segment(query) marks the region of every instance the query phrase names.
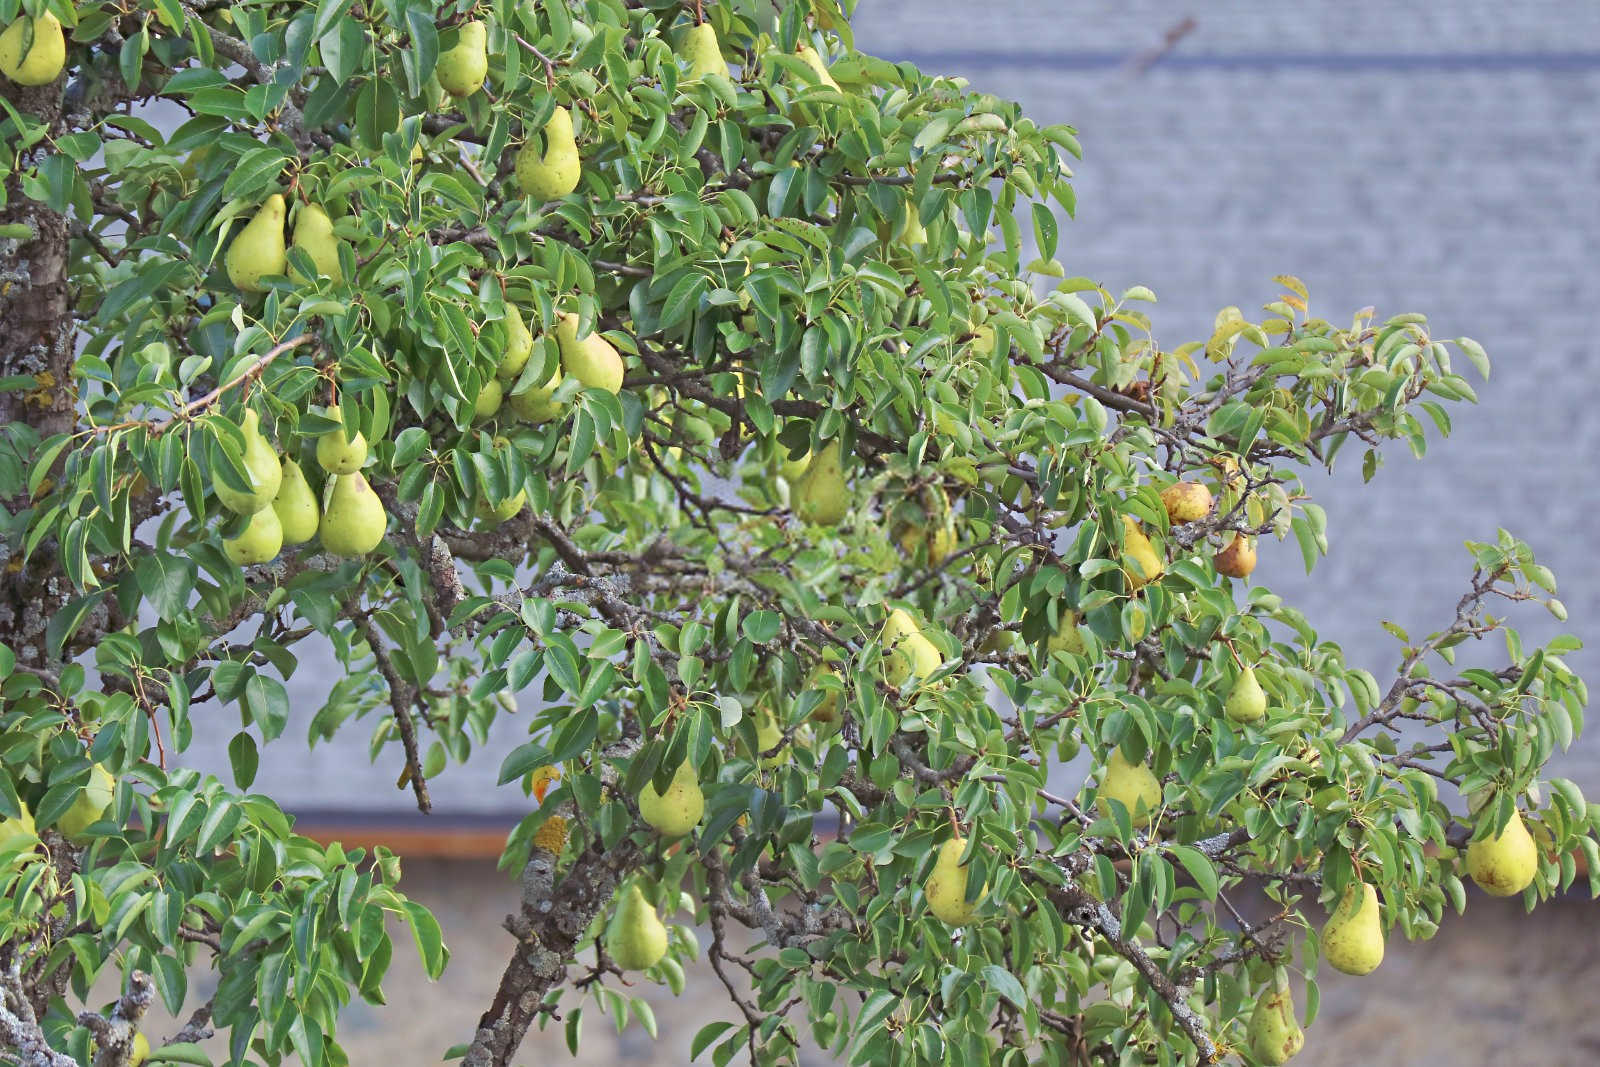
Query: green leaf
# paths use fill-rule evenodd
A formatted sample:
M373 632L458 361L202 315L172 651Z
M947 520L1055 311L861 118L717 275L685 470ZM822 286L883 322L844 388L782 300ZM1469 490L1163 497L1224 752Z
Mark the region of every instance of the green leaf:
M982 971L984 984L1019 1009L1025 1008L1029 1002L1023 987L1016 977L1003 967L991 964L985 966Z
M425 907L413 901L404 901L401 906L403 915L412 931L425 972L430 979L439 979L449 958L449 952L442 939L442 932L437 921Z

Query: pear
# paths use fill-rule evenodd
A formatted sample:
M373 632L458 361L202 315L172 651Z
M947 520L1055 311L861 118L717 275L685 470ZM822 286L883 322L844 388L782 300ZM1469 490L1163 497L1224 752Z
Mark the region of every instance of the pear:
M1106 765L1100 773L1096 804L1103 816L1112 816L1111 801L1119 802L1128 812L1134 827L1148 826L1162 802L1162 787L1147 765L1129 763L1119 747L1111 751Z
M1277 1067L1286 1063L1304 1047L1304 1034L1297 1021L1286 969L1279 967L1274 971L1273 984L1262 992L1251 1015L1247 1028L1247 1043L1252 1054L1260 1063Z
M796 56L804 62L817 76L818 82L836 91L840 91L839 85L832 77L824 61L815 49L809 45L802 45L796 49Z
M353 557L364 555L375 549L383 539L387 525L387 515L380 500L360 473L334 475L326 506L322 514L319 531L324 548L335 555Z
M282 462L280 486L271 506L279 520L283 545L298 545L308 541L317 535L319 513L316 498L309 485L299 464L286 456Z
M506 337L506 346L495 372L499 378L507 380L515 379L527 364L533 348L534 338L527 328L520 312L515 305L507 303L505 307L506 313L503 321Z
M47 12L31 20L26 15L20 15L0 35L0 72L16 84L24 86L41 86L51 84L60 74L65 64L65 40L61 25L55 15ZM31 22L31 42L24 54L24 38L29 32Z
M667 930L637 884L633 884L624 892L618 907L606 931L605 948L614 963L626 970L645 970L659 962L665 955L668 939Z
M943 664L943 657L939 650L921 631L915 620L903 609L893 609L888 615L881 633L884 679L890 686L898 688L914 675L925 680L939 670Z
M556 330L563 370L579 380L585 387L602 389L613 394L620 392L624 369L622 360L616 349L596 331L580 340L577 335L579 320L576 315L568 313L562 316Z
M691 27L684 36L679 49L679 58L687 64L684 81L698 81L707 75L714 74L730 77L729 67L721 55L718 39L714 28L709 21Z
M1519 812L1513 811L1511 819L1499 834L1467 844L1465 860L1466 871L1479 887L1491 895L1504 897L1518 894L1531 884L1539 868L1538 850Z
M1197 521L1207 516L1212 511L1213 501L1210 489L1201 482L1178 482L1162 490L1161 497L1171 525L1181 525Z
M545 150L541 156L533 139L526 140L515 158L515 176L522 193L543 202L566 196L576 189L581 176L581 161L574 135L571 114L565 107L557 107L544 128Z
M791 745L785 745L774 754L769 756L763 755L778 747L783 740L784 731L770 710L763 708L758 711L756 718L756 751L752 754L757 757L759 766L764 769L771 769L789 761L791 754Z
M1214 556L1214 564L1219 573L1230 577L1242 579L1248 577L1256 568L1257 554L1254 540L1243 534L1236 533L1231 542Z
M704 811L704 797L693 766L686 760L676 768L672 779L665 792L658 793L651 782L647 782L637 798L642 819L664 837L675 838L688 833L699 823Z
M558 366L545 386L533 387L510 394L509 403L514 412L525 421L536 424L547 422L559 417L563 405L553 400L553 395L562 382L562 375Z
M132 1039L129 1057L129 1067L141 1067L146 1061L150 1053L150 1048L148 1040L142 1033L136 1031Z
M214 479L214 491L224 507L239 514L253 514L270 506L280 487L282 474L279 459L259 429L259 414L251 408L245 412L241 424L245 445L241 460L253 490L244 492L234 489L218 478Z
M822 691L822 700L811 710L810 719L815 724L819 734L831 732L839 727L842 721L841 694L838 690L822 688L816 681L825 677L840 681L840 676L837 670L830 666L821 666L814 672L811 683L808 688Z
M244 530L235 538L223 540L224 554L236 565L244 566L268 562L278 554L282 547L283 537L282 527L275 510L269 506L248 516Z
M284 274L286 267L286 247L283 232L286 211L283 195L274 193L267 198L250 221L233 239L224 258L225 268L231 282L242 292L258 293L264 291L262 277Z
M19 801L20 809L19 816L15 818L0 816L0 850L4 850L18 843L26 843L31 847L38 842L37 832L34 820L26 804Z
M792 505L797 516L803 521L810 524L832 526L840 522L849 511L850 499L847 483L842 469L840 441L835 440L828 443L807 466L804 474L793 484Z
M1065 652L1078 655L1086 654L1086 646L1078 626L1080 617L1074 612L1068 611L1062 613L1058 629L1046 639L1046 653Z
M319 464L327 473L335 475L348 475L359 471L367 459L368 445L363 435L358 429L352 437L347 438L343 425L342 409L335 407L325 412L325 416L341 424L341 429L327 431L319 437L316 448L316 457Z
M485 382L479 392L474 405L473 413L475 419L486 419L495 415L500 408L503 400L503 387L500 381L494 377L490 377Z
M460 98L471 96L483 86L488 71L486 25L481 21L470 21L460 26L456 45L439 53L434 72L440 86L453 97Z
M930 910L934 916L950 926L964 926L971 923L979 901L967 901L969 868L960 862L967 845L966 838L954 837L940 845L933 870L924 885L924 892ZM979 893L979 898L988 889L986 885Z
M342 283L344 279L339 253L340 241L334 234L332 220L320 205L308 204L299 209L293 233L292 245L302 249L309 255L317 270L318 275L328 277L336 283ZM291 279L298 283L307 281L297 273L291 270Z
M479 500L475 507L476 515L490 525L497 525L517 515L526 504L526 490L519 490L515 495L493 504L486 500Z
M76 839L81 836L88 827L101 820L110 808L114 796L116 781L103 765L96 763L91 768L89 780L67 810L56 821L57 828L67 837Z
M810 463L811 455L809 451L794 459L789 458L786 450L782 455L780 466L780 475L793 486L803 477Z
M1323 955L1330 965L1343 973L1359 976L1369 974L1379 966L1384 956L1385 947L1377 892L1372 885L1357 881L1346 888L1337 907L1323 928L1321 942Z
M1131 590L1137 590L1149 582L1157 579L1164 573L1164 563L1146 535L1142 531L1137 521L1125 514L1122 518L1124 525L1124 539L1123 543L1124 569Z
M1230 720L1240 723L1252 723L1258 721L1265 715L1267 708L1267 698L1258 680L1253 665L1245 665L1236 678L1225 700L1224 709L1226 715Z

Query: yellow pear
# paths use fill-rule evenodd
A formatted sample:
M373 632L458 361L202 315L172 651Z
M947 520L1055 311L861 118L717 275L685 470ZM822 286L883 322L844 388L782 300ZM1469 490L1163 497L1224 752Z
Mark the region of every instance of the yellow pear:
M526 504L526 490L518 490L514 495L496 503L492 503L486 500L479 500L475 507L476 515L490 525L496 525L517 515Z
M0 816L0 851L21 843L31 847L37 844L38 840L34 819L26 804L19 801L20 811L19 816L15 818Z
M1097 807L1103 816L1112 817L1111 801L1117 801L1128 811L1133 827L1148 826L1162 802L1162 791L1160 783L1145 763L1133 764L1127 761L1119 747L1111 751L1106 765L1100 773L1096 802Z
M1146 535L1142 532L1137 521L1125 515L1121 517L1124 524L1124 540L1123 544L1124 570L1131 590L1137 590L1149 582L1158 579L1164 571L1164 563Z
M310 541L318 532L319 513L316 498L309 485L299 464L284 456L279 489L272 502L272 509L278 517L283 545L297 545Z
M1079 617L1075 612L1067 611L1061 614L1059 626L1056 631L1046 639L1046 653L1064 652L1076 655L1083 655L1086 651L1086 646L1079 628Z
M339 253L340 241L334 234L332 221L320 205L308 204L299 209L294 227L292 245L302 249L309 255L319 275L327 277L340 284L344 279ZM291 279L298 283L306 281L298 272L291 271Z
M341 424L341 429L327 431L318 437L316 449L316 457L319 464L330 475L348 475L357 472L367 460L368 448L366 440L358 428L352 437L347 437L343 424L342 409L335 407L324 413L326 417Z
M665 792L658 793L650 781L645 784L638 798L641 817L663 837L676 838L688 833L699 823L704 811L704 796L696 776L695 769L687 760L678 766Z
M435 74L440 86L453 97L464 98L477 92L483 86L488 70L486 25L480 21L471 21L460 26L456 45L440 53L436 61Z
M969 868L960 862L967 845L966 838L954 837L941 844L932 871L924 885L924 892L930 910L935 917L952 926L965 926L971 922L980 901L967 901ZM988 886L979 891L980 900Z
M475 401L473 414L475 419L486 419L495 415L500 408L503 400L503 387L500 381L494 377L489 377L481 388Z
M1211 511L1213 504L1212 492L1205 484L1197 482L1177 482L1162 491L1161 498L1171 525L1181 525L1197 521L1207 516Z
M1252 723L1260 720L1267 712L1267 698L1260 684L1252 665L1245 665L1235 680L1225 700L1224 711L1229 720L1241 723Z
M796 56L802 60L817 76L818 82L836 91L840 91L839 85L832 77L823 59L814 48L809 45L803 45L796 49Z
M924 681L943 666L943 657L939 650L922 632L917 623L909 613L899 608L890 611L880 635L883 651L883 667L884 679L890 686L899 688L914 675Z
M332 487L322 514L319 529L322 544L327 551L339 556L354 557L368 554L380 544L387 528L387 515L380 500L360 473L333 475Z
M1213 558L1217 572L1227 576L1241 579L1249 577L1256 567L1257 553L1253 539L1243 534L1236 534L1231 542Z
M25 15L20 15L0 35L0 72L16 84L24 86L40 86L50 84L61 74L65 61L65 40L61 25L55 15L47 12L31 20ZM24 38L31 30L31 42L24 53Z
M840 441L835 440L828 443L823 449L807 466L804 473L792 487L792 506L798 517L808 524L832 526L840 522L850 510L850 498L847 482L842 469Z
M242 492L231 487L218 478L214 478L214 491L223 506L239 514L253 514L269 507L280 486L282 474L279 459L259 429L259 415L254 409L245 411L241 424L245 445L241 458L245 473L252 486L250 492Z
M1532 883L1539 866L1538 850L1519 812L1514 811L1506 827L1497 835L1469 843L1465 858L1466 871L1478 886L1491 895L1504 897L1519 894Z
M534 339L517 307L508 302L505 306L506 313L503 321L506 338L505 348L496 370L496 376L506 380L514 379L520 374L526 365L533 349Z
M692 27L685 34L679 48L679 58L688 65L683 81L695 81L712 74L730 77L729 69L721 54L718 39L714 28L708 20Z
M241 291L255 293L266 291L261 279L266 276L284 275L286 267L286 247L283 231L285 219L285 202L283 196L275 193L267 198L250 221L233 239L224 258L225 268L231 282Z
M581 160L575 139L571 115L565 107L557 107L544 128L545 148L542 156L531 136L523 145L515 158L515 176L522 193L543 202L566 196L576 189L581 176Z
M561 371L558 367L544 386L532 387L510 394L509 403L514 412L525 421L536 424L547 422L559 417L563 406L552 398L562 381Z
M822 692L822 700L811 710L810 719L815 724L819 734L831 732L839 727L842 721L841 693L837 690L820 686L817 680L825 677L834 680L841 680L837 669L831 666L819 666L812 676L812 681L808 688Z
M1372 885L1357 881L1346 888L1337 907L1323 928L1321 942L1323 956L1331 966L1344 973L1359 976L1369 974L1377 968L1383 960L1385 948L1377 891Z
M141 1032L135 1032L131 1045L129 1060L129 1067L141 1067L146 1061L150 1053L150 1048L148 1040Z
M281 551L283 537L281 525L275 510L269 506L248 516L244 530L237 537L223 540L224 553L235 565L244 566L268 562Z
M563 370L579 380L585 387L601 389L614 394L620 392L624 371L623 361L614 347L595 330L580 340L577 335L579 317L569 313L562 316L556 330Z
M606 931L605 948L612 960L623 970L645 970L659 962L665 956L668 940L667 930L637 884L624 891L618 907Z
M1247 1043L1254 1058L1263 1064L1278 1067L1286 1063L1304 1047L1304 1034L1297 1021L1286 970L1279 966L1274 973L1272 985L1263 990L1253 1011L1247 1027Z
M57 828L69 838L78 838L88 827L101 820L110 808L114 796L116 781L103 765L96 763L91 768L89 779L71 805L56 821Z

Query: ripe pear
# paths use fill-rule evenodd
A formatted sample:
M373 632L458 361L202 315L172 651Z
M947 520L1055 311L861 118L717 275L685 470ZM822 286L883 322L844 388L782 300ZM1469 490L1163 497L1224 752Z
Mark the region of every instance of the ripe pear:
M440 86L453 97L464 98L476 93L484 84L488 70L486 25L479 20L461 24L456 45L440 53L436 61L435 74Z
M710 22L703 22L690 28L684 36L679 48L679 58L688 65L683 81L697 81L710 73L730 77L729 67L721 55L718 39L714 28Z
M1243 579L1248 577L1256 568L1257 554L1253 539L1243 534L1236 533L1231 542L1213 558L1217 572L1230 577Z
M1146 535L1142 532L1137 521L1125 514L1122 518L1124 525L1124 540L1123 544L1124 570L1131 590L1137 590L1146 584L1159 578L1164 573L1164 563Z
M286 456L282 461L280 487L272 502L272 508L279 520L283 545L296 545L305 543L317 535L319 514L316 498L309 485L299 464Z
M13 818L0 816L0 851L20 842L31 846L37 844L38 840L34 819L26 804L19 801L20 810L19 817Z
M1180 481L1164 489L1160 495L1171 525L1181 525L1197 521L1207 516L1213 507L1213 498L1210 490L1204 483Z
M1162 791L1160 783L1145 763L1133 764L1127 761L1119 747L1111 751L1106 765L1100 772L1096 803L1101 815L1112 817L1111 801L1118 801L1128 811L1133 827L1148 826L1162 802Z
M545 149L541 157L533 138L526 140L515 158L515 176L522 193L543 202L566 196L576 189L581 176L581 160L575 139L571 115L565 107L557 107L544 128Z
M933 870L924 885L924 892L930 910L934 916L950 926L964 926L971 923L979 901L967 901L969 871L967 866L959 863L967 845L966 838L954 837L944 842L939 849ZM979 892L980 899L988 886Z
M267 198L250 221L233 239L224 258L225 268L231 282L242 292L258 293L266 290L261 283L263 277L285 274L287 258L283 230L285 219L285 202L283 196L275 193Z
M334 475L326 506L322 514L319 529L322 544L327 551L339 556L354 557L364 555L375 549L383 539L387 525L387 515L380 500L360 473Z
M56 821L57 827L66 837L76 839L90 826L102 819L110 808L114 796L116 781L103 765L95 763L90 770L90 778L68 809Z
M1260 1063L1277 1067L1286 1063L1304 1047L1304 1034L1297 1021L1286 970L1279 966L1275 970L1272 985L1263 990L1252 1013L1247 1029L1247 1042L1252 1054Z
M61 74L65 61L65 40L61 25L55 15L46 12L31 21L26 15L19 15L0 35L0 72L16 84L24 86L40 86L50 84ZM28 34L31 22L31 43L24 54L24 37Z
M645 970L659 962L665 955L668 939L667 930L637 884L624 891L618 907L607 929L605 941L605 949L613 961L624 970Z
M348 475L359 471L367 459L368 445L359 428L352 437L347 437L344 429L342 409L335 407L325 413L327 417L341 424L341 429L327 431L319 437L316 448L316 457L319 464L327 473L335 475Z
M506 380L515 379L525 367L532 352L534 339L517 307L507 302L503 323L506 336L506 346L496 369L496 376Z
M1085 654L1086 646L1078 626L1080 617L1074 612L1069 611L1062 613L1058 629L1046 639L1046 653L1065 652L1077 655Z
M622 360L615 348L596 331L580 340L577 335L579 321L577 316L569 313L562 316L556 330L563 371L579 380L585 387L602 389L616 395L620 391L624 369Z
M1253 665L1245 665L1236 678L1225 700L1224 711L1229 720L1240 723L1252 723L1258 721L1265 715L1267 708L1267 698L1257 678Z
M909 522L899 526L897 542L908 557L914 556L918 549L926 545L928 565L937 567L954 553L957 543L957 533L952 519L948 515L941 520L929 520L923 523Z
M1539 868L1538 850L1519 812L1514 811L1506 827L1497 835L1469 843L1465 858L1466 872L1489 895L1505 897L1518 894L1531 884Z
M249 515L245 528L236 538L222 540L225 554L235 565L244 566L268 562L278 554L282 547L283 535L281 525L275 510L269 506Z
M1336 969L1347 974L1359 976L1369 974L1379 966L1384 956L1385 947L1377 892L1372 885L1357 881L1346 888L1337 907L1323 928L1321 939L1323 957Z
M828 443L820 453L807 465L805 472L792 487L791 501L795 512L803 522L831 527L841 521L849 511L850 499L847 482L842 469L840 441L835 440Z
M241 458L245 472L252 486L252 491L242 492L231 487L218 478L214 478L214 491L224 507L239 514L253 514L270 506L280 486L282 474L279 459L259 429L259 415L254 409L245 411L241 424L245 445Z
M902 609L894 609L889 612L881 633L884 679L890 686L898 688L914 675L925 680L939 670L943 664L943 657L937 647L924 635L911 615Z
M492 417L499 411L503 400L503 387L500 381L494 377L489 377L481 388L476 399L473 412L474 418L480 420Z
M814 48L809 45L802 45L796 49L796 56L815 72L820 83L837 91L841 91L839 85L832 77L823 59Z
M340 240L334 234L332 222L327 213L320 205L308 204L299 209L293 233L292 246L303 249L311 258L319 275L328 277L336 283L342 283L344 276L339 254ZM291 279L298 283L307 281L297 272L291 271Z
M699 823L704 811L704 797L693 766L686 760L676 768L672 779L665 792L657 793L652 782L647 782L639 794L638 803L642 818L663 837L676 838L688 833Z
M479 500L475 506L476 515L490 525L497 525L517 515L526 504L526 490L519 490L516 494L497 503L491 503L486 500Z
M129 1058L129 1067L141 1067L146 1061L150 1053L150 1048L148 1040L143 1033L136 1031L132 1040Z
M559 417L563 406L552 398L562 381L562 375L558 366L545 386L533 387L509 395L509 403L514 412L525 421L536 424L547 422Z

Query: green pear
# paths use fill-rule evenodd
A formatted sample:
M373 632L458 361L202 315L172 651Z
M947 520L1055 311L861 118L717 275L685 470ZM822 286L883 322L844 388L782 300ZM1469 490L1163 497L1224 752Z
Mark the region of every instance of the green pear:
M251 492L242 492L231 487L218 478L214 478L214 491L224 507L239 514L253 514L270 506L280 486L282 474L279 459L266 439L260 432L259 414L250 408L244 414L241 425L245 446L241 458L246 475L252 486Z
M897 689L913 676L926 680L943 666L943 657L939 650L922 632L916 621L903 609L892 609L888 615L880 636L883 649L883 670L885 682Z
M75 839L81 836L88 827L101 820L110 808L114 796L116 781L103 765L96 763L91 767L90 778L69 807L56 821L57 828L67 837Z
M757 711L755 722L756 726L756 751L752 754L757 758L760 768L771 769L789 761L791 754L791 745L778 746L783 742L784 730L770 710L763 708ZM769 756L762 755L776 748L778 752Z
M1226 698L1224 706L1225 714L1230 720L1240 723L1251 723L1259 721L1267 712L1267 698L1258 680L1253 665L1245 665L1236 678Z
M664 837L675 838L688 833L699 823L704 811L704 796L693 766L686 760L676 768L672 780L664 792L658 793L650 781L645 784L638 798L640 814L645 821Z
M343 424L342 408L333 407L325 413L326 417L341 424L341 428L329 431L319 436L316 447L316 457L319 464L330 475L348 475L357 472L365 463L368 453L368 446L363 434L358 429L352 437L347 437Z
M1086 654L1086 646L1079 628L1079 616L1074 612L1066 611L1061 614L1058 629L1047 637L1046 644L1046 653L1064 652L1076 655Z
M558 367L544 386L532 387L510 394L509 403L514 412L525 421L536 424L547 422L559 417L563 406L552 398L562 381L561 371Z
M708 20L692 27L685 33L679 49L678 57L688 65L683 81L696 81L708 75L713 74L730 77L729 69L721 54L718 39L713 25Z
M1491 895L1504 897L1519 894L1533 881L1539 866L1538 850L1519 812L1514 811L1510 820L1500 834L1468 843L1465 859L1466 871L1478 886Z
M34 819L26 804L19 801L20 813L16 818L0 816L0 851L19 843L27 844L31 847L37 844L38 840Z
M282 462L282 472L279 489L272 502L272 508L278 518L284 545L297 545L310 541L318 533L319 511L315 495L309 485L299 464L286 456Z
M23 53L24 39L29 30L30 18L21 14L0 35L0 72L20 86L44 86L55 81L65 65L65 40L61 24L55 15L46 12L31 20L31 40L27 52Z
M494 377L489 377L482 386L475 401L473 413L475 418L480 420L489 418L495 415L500 408L503 400L503 387L500 381Z
M803 476L809 465L812 456L809 451L794 459L790 459L786 449L780 455L780 475L792 485L796 484Z
M792 505L797 516L808 524L831 526L838 524L849 511L851 502L847 483L842 467L840 442L834 439L807 465L805 472L792 487Z
M667 930L637 884L633 884L624 891L618 907L606 931L605 948L612 960L623 970L645 970L659 962L665 956L668 940Z
M224 257L225 268L231 282L241 291L255 293L266 291L261 282L264 276L284 275L286 267L286 247L283 231L286 207L283 195L274 193L267 198L250 221L233 239Z
M1346 888L1337 907L1323 928L1321 942L1323 956L1331 966L1344 973L1359 976L1369 974L1379 966L1384 957L1385 945L1377 891L1372 885L1357 881Z
M327 277L340 284L344 279L339 253L340 241L334 234L332 221L320 205L308 204L299 209L293 233L292 245L302 249L311 257L319 275ZM292 270L290 276L296 283L303 283L307 280Z
M1100 772L1096 804L1102 815L1109 818L1112 814L1111 801L1117 801L1128 811L1134 828L1148 826L1162 802L1162 791L1160 783L1146 764L1131 764L1119 748L1112 749L1106 765Z
M497 377L507 380L515 379L527 364L533 348L534 339L517 307L507 302L505 306L504 328L506 336L506 345L496 370Z
M832 77L824 61L817 51L809 45L803 45L796 49L796 54L817 76L818 81L823 85L840 92L840 86Z
M282 547L283 533L276 511L270 506L248 516L245 528L237 537L223 540L224 553L235 565L244 566L268 562L278 554Z
M940 846L933 869L924 886L924 893L930 910L935 917L951 926L965 926L971 922L980 901L967 901L969 868L960 862L967 845L966 838L955 837L946 841ZM980 900L988 886L979 892Z
M810 719L816 726L819 733L829 733L838 728L842 722L841 693L837 690L820 686L818 680L825 677L835 680L842 680L836 668L829 666L819 666L812 676L812 681L808 688L822 691L822 700L811 710Z
M488 70L486 25L479 20L462 24L459 29L457 43L451 48L440 52L436 61L435 74L440 86L453 97L460 98L471 96L483 86Z
M581 176L581 160L575 139L571 115L565 107L557 107L544 128L545 148L542 156L531 136L523 145L515 158L515 176L522 193L543 202L566 196L576 189Z
M1124 525L1123 555L1125 559L1124 570L1131 590L1136 590L1161 576L1164 570L1164 563L1148 538L1141 530L1137 521L1125 514L1122 518Z
M514 495L496 503L491 503L486 500L479 500L475 506L476 515L488 525L497 525L517 515L526 504L526 490L518 490Z
M585 387L601 389L614 394L620 392L624 371L623 362L616 349L597 332L593 332L580 340L577 335L579 317L569 313L561 317L556 330L563 371L579 380Z
M387 525L387 516L381 501L361 473L335 474L331 479L332 485L321 517L319 532L324 549L336 555L350 557L362 556L374 550L382 541Z
M1252 1054L1260 1063L1277 1067L1286 1063L1304 1047L1304 1034L1297 1021L1286 969L1279 967L1274 972L1272 985L1263 990L1251 1015L1247 1028L1247 1043Z

